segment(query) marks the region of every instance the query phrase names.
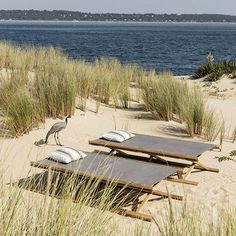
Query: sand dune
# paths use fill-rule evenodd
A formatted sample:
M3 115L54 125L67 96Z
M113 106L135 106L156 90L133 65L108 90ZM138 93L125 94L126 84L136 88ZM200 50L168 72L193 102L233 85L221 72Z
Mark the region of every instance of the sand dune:
M149 113L145 112L140 104L133 102L130 110L123 110L102 106L101 107L98 114L94 113L96 104L92 100L88 100L88 110L84 113L78 109L69 121L67 128L60 133L60 140L63 145L86 151L93 151L95 147L88 145L88 140L95 138L108 131L116 128L123 129L127 129L132 132L145 134L179 138L179 139L192 140L185 134L183 125L170 121L172 122L157 121L152 119ZM211 211L216 207L222 207L222 203L228 202L231 205L236 205L236 163L229 161L219 163L214 157L219 156L228 155L230 151L236 149L236 145L229 140L224 140L222 152L214 151L205 152L200 158L203 163L220 169L220 173L202 172L193 173L189 178L199 182L198 187L190 186L182 186L182 185L163 182L160 188L165 190L168 184L169 191L186 195L190 202L201 202L205 207ZM35 141L45 138L45 136L50 127L58 120L48 119L45 124L27 134L16 139L1 138L0 143L0 153L5 171L5 181L14 180L27 176L30 173L39 172L42 170L30 169L30 161L44 158L47 153L58 148L55 144L53 136L50 137L48 144L40 147L34 145ZM227 89L228 93L225 99L221 97L213 96L209 96L209 106L217 109L224 119L227 125L229 135L231 129L236 126L236 85L235 81L226 78L215 84L220 88ZM146 210L150 210L156 216L168 202L164 200L162 201L153 201L148 204ZM133 219L126 218L115 216L126 223L136 221ZM194 140L201 140L198 138L194 138ZM216 144L220 142L216 139ZM190 83L195 83L191 80Z

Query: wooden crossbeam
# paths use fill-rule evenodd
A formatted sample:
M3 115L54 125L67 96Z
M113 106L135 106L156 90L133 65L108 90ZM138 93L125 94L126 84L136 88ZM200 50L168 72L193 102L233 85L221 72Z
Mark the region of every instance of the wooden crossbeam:
M146 194L145 198L143 200L139 206L136 211L138 212L141 211L141 210L148 201L150 198L152 194ZM156 188L160 185L160 182L158 183L153 187Z
M146 214L135 211L132 211L121 209L114 212L120 215L134 218L139 219L145 221L152 222L153 220L152 216L150 214Z
M196 164L192 164L192 167L191 165L184 176L184 180L185 179L190 175L192 171L195 167Z
M143 200L138 207L136 211L138 212L141 211L144 206L149 200L151 196L151 194L146 194L145 198Z
M209 167L205 165L200 162L196 162L196 164L195 168L198 169L209 171L218 173L220 171L218 170L220 169L216 168Z
M114 151L116 151L116 153L120 154L121 157L124 156L134 159L146 161L150 161L155 163L171 165L175 166L186 167L190 167L194 164L193 163L195 164L194 169L204 170L207 171L214 172L218 173L220 171L218 170L220 169L216 168L209 167L205 165L198 161L192 161L192 164L183 163L171 161L168 160L168 161L157 155L150 155L150 157L149 158L145 157L143 157L135 155L128 154L123 151L119 150L111 149Z
M198 182L184 179L179 179L168 177L170 178L166 178L165 180L173 182L185 184L198 186L196 185L198 185Z

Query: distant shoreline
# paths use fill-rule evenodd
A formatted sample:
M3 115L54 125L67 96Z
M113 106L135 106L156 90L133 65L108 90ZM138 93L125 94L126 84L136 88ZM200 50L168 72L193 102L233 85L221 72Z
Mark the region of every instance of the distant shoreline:
M200 23L213 22L217 23L232 22L236 23L236 15L212 14L168 14L142 13L95 13L75 11L57 10L51 10L53 11L45 10L0 10L0 19L5 20L31 20L61 21L87 21L118 22L177 22L181 22L185 23L190 22L198 22Z
M73 20L8 20L0 19L0 23L21 23L19 22L26 23L31 23L29 22L36 23L89 23L108 24L117 24L115 23L122 24L154 24L152 25L159 24L191 24L199 25L210 24L210 25L219 24L223 25L226 24L232 24L232 25L236 24L236 22L203 22L191 21L187 22L185 21L181 22L175 21L165 21L167 22L159 21L154 22L146 21L111 21L113 20L107 21L97 21Z

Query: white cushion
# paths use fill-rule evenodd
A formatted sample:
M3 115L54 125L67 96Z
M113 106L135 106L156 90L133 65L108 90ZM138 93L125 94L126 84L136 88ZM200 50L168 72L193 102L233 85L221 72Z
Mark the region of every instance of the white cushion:
M87 156L86 154L81 151L77 150L67 147L66 147L62 149L63 151L64 152L70 155L73 161L81 159Z
M119 142L123 142L125 140L124 137L121 136L117 134L113 133L109 133L111 132L108 133L103 135L102 138L103 138L109 141Z
M135 135L126 131L120 130L114 130L112 131L111 131L103 135L102 138L103 138L109 141L120 142L122 142L131 138L135 136Z
M86 154L80 151L77 151L71 148L65 147L65 148L54 151L47 154L47 158L49 158L55 161L67 164L73 161L75 161L83 158L87 156Z

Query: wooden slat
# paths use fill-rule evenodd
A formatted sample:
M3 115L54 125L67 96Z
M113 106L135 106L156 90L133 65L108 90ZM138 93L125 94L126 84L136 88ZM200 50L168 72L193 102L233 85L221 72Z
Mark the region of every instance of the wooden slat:
M199 162L197 162L195 168L198 169L209 171L218 173L220 171L218 170L220 169L216 168L209 167Z
M145 204L147 203L151 196L151 194L146 194L145 198L144 198L138 207L136 211L137 212L141 211Z
M166 160L160 157L158 158L153 158L151 161L152 163L163 164L168 166L181 167L188 167L192 164L184 163L182 163ZM116 151L118 153L114 156L125 157L132 159L139 160L147 162L150 162L150 159L149 157L140 156L136 155L129 154L119 150L112 149L112 151ZM108 154L108 153L103 151L95 150L96 152L100 153L104 153ZM155 154L154 156L156 156ZM111 157L113 157L112 155ZM200 166L199 168L201 168Z
M176 200L183 200L183 196L178 195L174 194L171 194L157 190L148 191L144 189L140 190L143 191L143 190L148 193L152 193L150 194L160 196L168 198L169 197Z
M136 211L139 212L144 206L148 201L150 198L152 194L147 194L139 206ZM157 183L154 187L155 188L157 188L160 184L161 183Z
M196 164L193 164L193 165L189 167L189 168L184 176L184 180L185 179L190 175Z
M185 184L198 186L196 185L198 185L198 182L184 179L180 179L170 178L166 178L165 180L173 182Z
M153 159L155 159L161 163L166 164L168 164L168 161L156 155L152 156L150 156L152 162Z
M134 211L125 210L121 209L121 210L114 212L120 215L134 218L139 219L145 221L152 222L153 220L152 216L151 215L138 212Z
M183 179L183 170L177 170L177 173L178 179Z

